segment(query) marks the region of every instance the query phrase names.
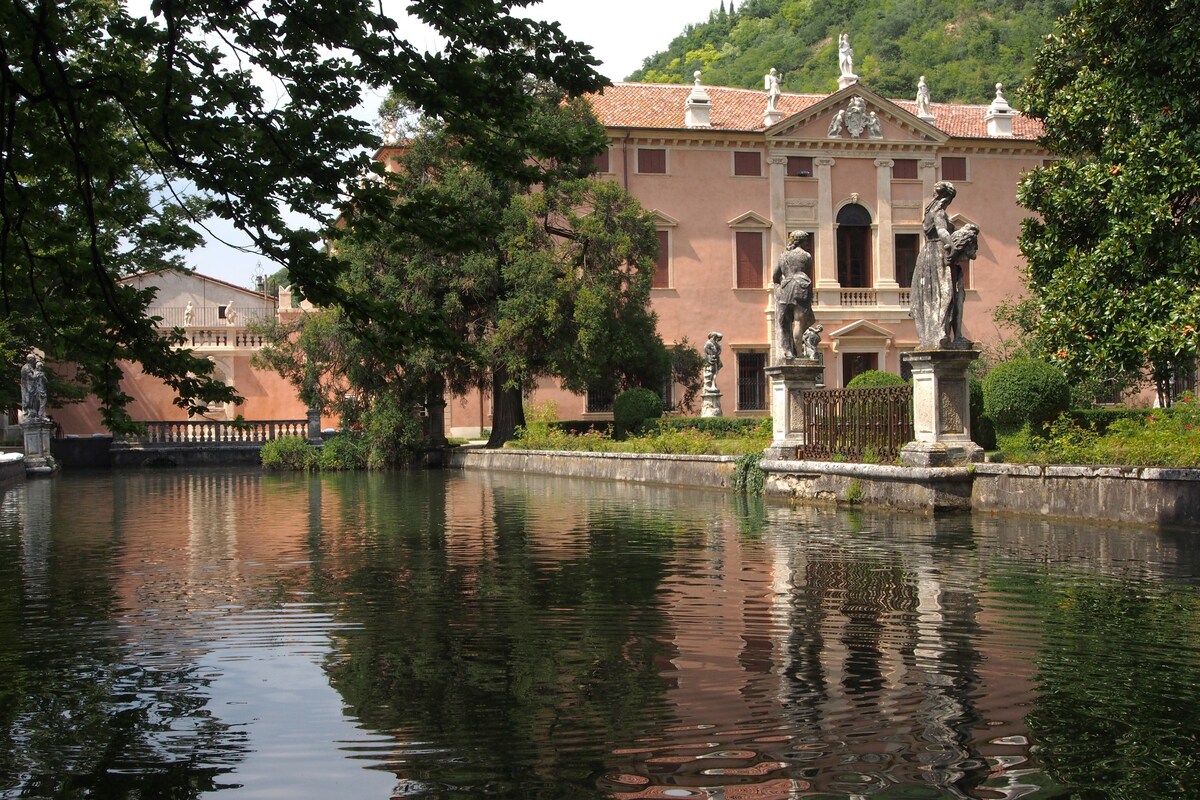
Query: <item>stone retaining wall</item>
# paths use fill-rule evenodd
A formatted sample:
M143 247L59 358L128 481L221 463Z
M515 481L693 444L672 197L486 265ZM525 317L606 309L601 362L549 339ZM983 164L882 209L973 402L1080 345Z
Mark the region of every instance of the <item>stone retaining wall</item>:
M484 449L476 447L458 447L448 450L447 465L451 467L519 472L703 488L730 489L736 458L732 456L688 456L657 454L602 453Z
M969 468L925 468L853 463L805 461L763 460L760 465L766 475L765 495L812 503L846 503L882 507L930 511L971 509L972 475Z
M1001 464L979 464L974 468L975 476L970 505L974 510L1026 514L1075 519L1083 518L1106 521L1145 524L1200 526L1200 469L1176 469L1140 467L1033 466Z

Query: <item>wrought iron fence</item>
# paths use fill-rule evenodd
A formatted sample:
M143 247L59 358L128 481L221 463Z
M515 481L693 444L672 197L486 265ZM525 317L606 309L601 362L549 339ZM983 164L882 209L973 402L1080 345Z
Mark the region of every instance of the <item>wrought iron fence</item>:
M307 420L226 421L194 420L190 421L156 421L139 423L145 426L145 434L132 437L130 441L151 445L219 446L230 445L260 444L287 436L308 437Z
M914 438L912 410L912 386L892 386L854 389L820 389L803 392L800 399L805 429L805 444L800 455L804 458L826 460L841 456L851 461L893 461L899 458L901 447Z

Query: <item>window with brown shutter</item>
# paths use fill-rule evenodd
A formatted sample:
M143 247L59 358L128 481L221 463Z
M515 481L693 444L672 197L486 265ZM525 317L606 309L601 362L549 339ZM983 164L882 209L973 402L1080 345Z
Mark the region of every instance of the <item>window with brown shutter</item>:
M737 176L762 176L761 160L761 156L759 152L755 151L736 151L734 154L734 174Z
M897 180L918 179L918 163L916 159L894 159L892 170L892 177Z
M941 159L942 175L942 179L948 181L967 181L967 166L965 157L944 157Z
M670 288L669 231L665 230L658 230L657 234L659 246L659 252L656 260L654 273L652 281L652 288L659 289Z
M638 172L644 174L665 174L667 170L666 167L666 150L655 148L638 148L637 153Z
M787 156L787 175L790 177L811 177L813 174L813 158L810 156Z
M759 231L738 231L736 235L736 288L763 288L763 234Z
M610 173L610 150L606 147L603 151L595 156L593 164L594 168L597 173Z

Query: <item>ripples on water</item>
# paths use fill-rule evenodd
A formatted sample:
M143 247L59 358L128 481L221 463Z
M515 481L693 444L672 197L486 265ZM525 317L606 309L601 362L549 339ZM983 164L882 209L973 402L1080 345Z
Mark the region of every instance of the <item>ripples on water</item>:
M1200 567L1194 535L967 517L940 518L765 506L722 494L472 473L312 476L174 472L61 477L10 489L0 504L0 798L117 797L464 798L844 798L1199 797L1200 614L1196 588Z

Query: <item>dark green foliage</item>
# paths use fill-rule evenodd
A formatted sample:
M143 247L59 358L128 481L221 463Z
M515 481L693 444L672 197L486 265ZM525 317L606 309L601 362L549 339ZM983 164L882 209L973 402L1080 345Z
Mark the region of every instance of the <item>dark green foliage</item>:
M303 437L289 436L273 440L264 444L260 452L261 463L264 468L270 470L308 471L317 467L317 451Z
M344 431L336 434L325 441L320 448L317 460L317 466L322 471L336 471L359 470L367 467L369 451L367 440L362 436L348 431Z
M1111 425L1120 420L1128 420L1138 423L1144 423L1148 418L1156 413L1156 409L1148 408L1088 408L1084 409L1073 409L1068 413L1072 422L1081 428L1092 431L1101 435L1107 433Z
M630 434L640 433L645 421L660 417L663 412L663 404L658 394L651 390L643 388L633 388L620 393L614 400L613 408L614 420L614 434L619 440Z
M988 373L983 382L984 413L1000 428L1017 427L1027 424L1039 425L1054 419L1068 408L1070 397L1069 384L1060 369L1044 361L1030 358L1020 358L999 364Z
M652 435L669 431L695 430L720 436L746 437L764 433L769 437L772 430L771 418L701 417L662 417L647 422L644 427L645 434Z
M365 419L363 435L365 440L366 464L369 469L379 469L414 464L425 451L426 439L421 418L411 406L406 406L391 396L385 396L371 408L371 412Z
M674 382L682 386L684 391L674 411L678 412L693 413L695 406L695 400L702 388L704 359L700 351L689 343L685 336L681 341L675 343L670 350L671 364Z
M763 456L762 452L744 454L738 458L735 464L731 487L736 491L751 495L761 495L765 485L765 475L760 465Z
M972 440L986 450L993 450L996 446L996 436L994 422L984 414L984 394L982 381L970 373L968 379L969 401L969 412Z
M1037 309L1035 330L1044 352L1061 363L1073 382L1097 374L1125 386L1140 374L1156 382L1163 402L1169 402L1169 378L1174 366L1195 363L1200 342L1200 110L1200 37L1196 36L1199 0L1089 0L1079 3L1037 55L1035 67L1020 99L1027 113L1044 121L1044 145L1060 158L1030 174L1019 189L1019 202L1036 214L1025 221L1020 244L1029 265L1028 281Z
M211 378L213 363L180 348L182 333L160 332L145 315L155 295L117 283L122 276L184 265L183 254L200 245L208 220L228 220L265 258L283 265L307 298L322 305L346 299L333 250L319 248L332 208L359 206L379 190L372 181L361 181L379 137L357 113L365 88L389 88L442 122L462 142L467 159L530 184L543 180L543 168L580 142L530 120L540 112L528 82L548 80L568 96L598 90L603 84L586 46L566 40L556 24L509 18L506 3L415 0L406 9L446 39L442 52L427 52L396 36L396 23L370 0L307 0L303 3L153 2L147 16L133 16L124 2L25 0L0 4L0 319L0 351L24 352L35 347L97 397L109 428L128 428L119 360L133 361L178 392L178 404L195 412L207 402L233 400L232 390ZM354 317L363 319L372 309L346 304ZM16 363L2 386L16 385Z
M900 376L889 372L877 370L867 370L857 375L847 384L845 388L862 388L896 386L908 385L906 381Z
M551 429L559 430L572 435L579 435L595 431L606 434L613 423L601 420L557 420L547 423Z
M702 69L704 83L762 89L763 77L773 66L781 72L784 91L825 93L837 90L837 36L849 32L855 53L854 68L864 85L888 97L912 98L920 75L927 75L934 100L984 103L993 99L996 81L1016 86L1028 74L1033 54L1058 17L1070 8L1070 0L865 0L855 3L796 0L751 0L725 16L714 11L707 22L688 26L664 51L648 58L629 79L653 82L691 83L693 70Z

